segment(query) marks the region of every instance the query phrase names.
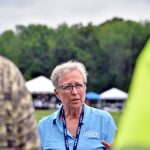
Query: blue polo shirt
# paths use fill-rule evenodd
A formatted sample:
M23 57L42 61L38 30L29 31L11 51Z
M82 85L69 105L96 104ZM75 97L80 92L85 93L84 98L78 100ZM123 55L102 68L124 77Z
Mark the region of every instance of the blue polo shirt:
M108 112L104 111L94 108L90 107L85 104L84 105L84 117L82 123L83 123L81 129L78 143L77 150L85 150L83 149L90 150L104 150L104 146L101 143L102 140L106 140L110 145L113 141L115 134L116 130L116 126L111 115ZM60 117L61 107L59 110L46 117L39 121L38 126L39 133L41 141L42 149L43 150L66 150L64 139L63 126L63 124L61 120L60 121ZM74 139L69 130L67 131L69 146L70 150L74 149L73 148L74 143Z

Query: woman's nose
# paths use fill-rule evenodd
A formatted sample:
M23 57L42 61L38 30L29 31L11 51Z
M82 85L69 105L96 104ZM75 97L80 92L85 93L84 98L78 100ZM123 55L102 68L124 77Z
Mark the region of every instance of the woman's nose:
M73 86L71 92L73 94L79 93L78 92L75 86Z

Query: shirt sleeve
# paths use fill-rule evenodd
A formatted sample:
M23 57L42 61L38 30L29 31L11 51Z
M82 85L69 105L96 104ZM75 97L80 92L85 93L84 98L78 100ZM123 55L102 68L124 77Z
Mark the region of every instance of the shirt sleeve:
M112 144L114 140L116 131L117 129L116 125L111 115L109 113L108 115L108 119L106 123L105 133L106 135L106 141L110 144Z

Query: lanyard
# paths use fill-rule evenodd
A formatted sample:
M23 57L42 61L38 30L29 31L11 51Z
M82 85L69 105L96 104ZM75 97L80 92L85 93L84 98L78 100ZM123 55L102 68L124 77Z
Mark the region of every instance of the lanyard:
M75 139L73 149L74 150L78 149L77 148L79 137L82 124L83 117L84 115L84 110L82 106L82 112L81 112L79 121L77 130ZM62 110L62 119L63 125L64 137L66 150L69 150L69 144L67 136L67 130L65 117L63 107Z

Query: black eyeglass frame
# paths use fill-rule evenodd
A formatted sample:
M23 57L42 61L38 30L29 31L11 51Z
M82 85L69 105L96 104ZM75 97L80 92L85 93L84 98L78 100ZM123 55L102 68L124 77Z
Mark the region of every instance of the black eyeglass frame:
M61 89L65 91L65 90L68 91L72 91L75 86L76 91L77 90L79 90L81 88L85 87L87 83L83 82L84 83L75 83L75 85L67 84L59 86L57 89ZM79 86L79 87L78 88L78 86Z

